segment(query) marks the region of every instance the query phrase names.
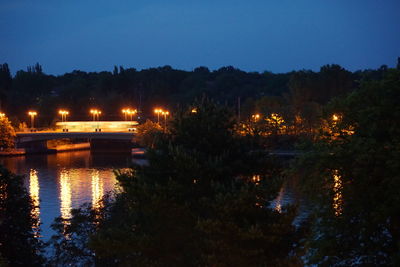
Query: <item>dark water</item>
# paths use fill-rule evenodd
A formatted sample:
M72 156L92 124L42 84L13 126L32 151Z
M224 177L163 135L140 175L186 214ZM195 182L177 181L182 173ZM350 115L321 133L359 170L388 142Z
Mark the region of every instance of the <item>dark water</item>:
M70 217L71 209L79 207L83 203L90 202L92 206L96 207L97 203L105 193L114 189L116 183L116 179L113 171L116 169L123 169L129 167L132 161L131 157L112 154L102 154L104 155L91 154L90 151L76 151L53 154L41 155L34 155L6 158L0 158L0 163L13 172L18 174L25 175L25 184L29 193L34 201L40 207L35 210L35 214L39 217L42 229L41 234L44 240L50 238L53 232L50 226L55 217L61 216L65 218Z
M36 209L35 214L39 217L41 225L41 233L43 240L48 240L54 232L52 230L50 226L56 217L61 216L65 218L69 218L71 214L71 209L76 208L85 203L91 203L92 207L97 207L98 201L108 192L116 188L116 178L114 174L115 169L124 169L131 166L133 160L130 155L102 154L91 154L90 151L76 151L74 152L66 152L54 154L21 156L21 157L0 158L0 163L13 172L21 175L25 175L25 184L30 195L39 208ZM276 199L271 203L270 207L280 212L285 205L292 204L296 202L300 203L300 216L296 219L301 221L306 213L296 189L296 185L291 181L287 181L282 187Z

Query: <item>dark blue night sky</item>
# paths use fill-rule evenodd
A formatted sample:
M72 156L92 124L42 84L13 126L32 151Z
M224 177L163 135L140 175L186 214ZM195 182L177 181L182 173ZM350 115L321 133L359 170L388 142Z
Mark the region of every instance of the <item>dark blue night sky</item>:
M89 71L111 70L115 64L138 69L168 65L180 69L191 70L199 65L214 69L229 65L248 71L261 71L284 72L301 69L316 69L325 64L337 63L350 70L377 68L384 64L394 66L400 53L400 0L394 0L257 0L239 1L211 0L196 1L186 0L137 0L133 1L73 0L65 1L43 0L30 1L20 0L0 0L0 63L8 62L13 72L39 62L46 73L59 74L77 69Z

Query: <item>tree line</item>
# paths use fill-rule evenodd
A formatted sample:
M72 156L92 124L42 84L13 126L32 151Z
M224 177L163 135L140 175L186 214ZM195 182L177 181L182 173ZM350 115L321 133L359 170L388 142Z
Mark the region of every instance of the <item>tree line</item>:
M66 108L72 111L70 117L74 120L81 120L88 119L88 110L92 107L102 108L102 118L113 120L121 119L120 109L128 106L138 108L142 117L151 116L154 107L166 107L171 110L177 109L181 105L189 104L196 98L206 95L221 104L234 107L239 114L239 102L242 116L248 116L257 110L266 111L282 106L294 113L312 113L322 105L326 103L333 97L342 95L357 88L363 81L380 79L388 69L386 65L376 70L367 70L351 72L335 64L322 66L319 72L305 70L276 74L267 71L262 73L254 72L246 72L231 66L225 67L212 71L205 67L199 67L191 71L186 71L174 69L169 66L139 70L114 66L114 71L86 72L77 70L57 76L46 74L40 64L31 65L25 70L20 70L12 77L9 66L5 63L0 65L0 109L7 113L15 125L22 121L27 121L26 111L33 108L39 112L38 121L41 126L49 126L57 116L57 109Z

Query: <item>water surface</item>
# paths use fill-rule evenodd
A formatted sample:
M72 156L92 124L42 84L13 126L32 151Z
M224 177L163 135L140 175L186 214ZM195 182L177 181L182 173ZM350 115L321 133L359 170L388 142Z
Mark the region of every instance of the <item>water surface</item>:
M35 204L39 205L34 214L39 217L42 229L41 234L45 241L54 233L50 227L55 217L61 216L65 218L69 218L71 214L71 209L76 208L87 202L94 206L98 205L98 201L109 191L113 190L117 181L113 171L116 169L123 169L131 165L131 158L129 155L103 154L91 154L90 151L77 151L73 152L66 152L54 154L38 155L31 155L18 157L0 158L0 163L13 172L18 174L25 175L25 185Z

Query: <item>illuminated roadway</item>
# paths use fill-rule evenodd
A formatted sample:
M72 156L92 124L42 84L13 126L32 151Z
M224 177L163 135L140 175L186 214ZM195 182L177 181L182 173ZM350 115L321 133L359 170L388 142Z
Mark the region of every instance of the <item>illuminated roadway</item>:
M78 132L65 132L45 131L40 132L17 132L16 135L18 142L22 143L27 142L43 141L48 140L68 138L71 139L98 139L121 140L125 140L127 141L132 140L135 135L134 132Z

